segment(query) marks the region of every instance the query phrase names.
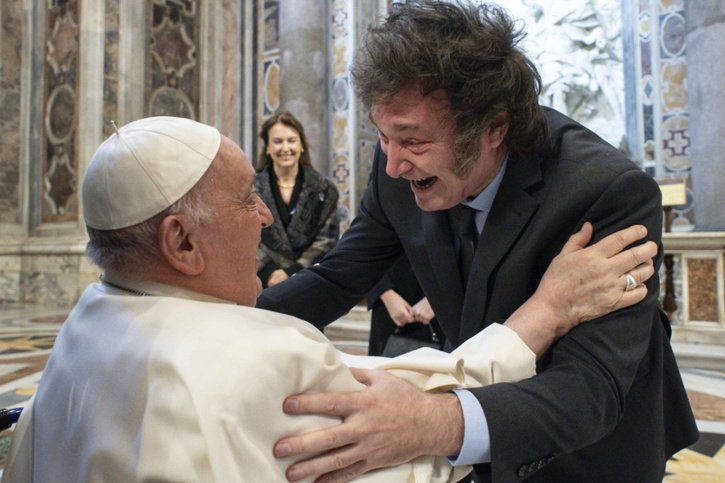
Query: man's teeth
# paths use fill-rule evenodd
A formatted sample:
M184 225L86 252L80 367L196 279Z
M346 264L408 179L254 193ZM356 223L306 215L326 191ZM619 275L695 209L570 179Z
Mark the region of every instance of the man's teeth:
M425 178L417 179L412 181L414 185L418 188L424 188L422 189L429 187L433 184L436 179L435 177L427 177L429 178Z

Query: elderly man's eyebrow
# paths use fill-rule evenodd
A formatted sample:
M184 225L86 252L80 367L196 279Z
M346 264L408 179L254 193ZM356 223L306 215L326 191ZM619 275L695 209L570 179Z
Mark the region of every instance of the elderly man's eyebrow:
M239 200L241 202L245 204L252 202L256 204L256 198L258 195L259 197L258 192L254 186L252 186L252 187L248 192L244 192L240 193Z

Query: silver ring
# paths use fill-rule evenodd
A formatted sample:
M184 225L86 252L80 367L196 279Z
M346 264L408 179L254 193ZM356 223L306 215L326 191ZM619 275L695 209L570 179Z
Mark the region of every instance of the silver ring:
M629 291L635 288L639 285L635 278L629 273L627 273L626 276L626 284L625 291Z

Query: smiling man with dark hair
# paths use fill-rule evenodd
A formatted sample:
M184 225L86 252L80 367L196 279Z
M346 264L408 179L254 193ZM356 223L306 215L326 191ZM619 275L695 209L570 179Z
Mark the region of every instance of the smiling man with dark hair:
M562 114L539 105L540 76L517 44L523 35L503 9L492 4L413 0L393 5L388 19L368 31L352 67L356 89L380 135L371 180L354 224L322 262L261 295L258 305L298 316L322 326L336 319L364 296L402 252L406 254L452 350L489 325L503 321L536 291L544 271L571 234L590 221L597 240L634 223L646 226L649 240L661 247L662 217L661 194L654 180L597 135ZM647 282L648 293L642 302L576 328L558 341L539 359L537 376L520 382L456 391L457 398L432 401L387 377L360 376L369 387L355 394L293 394L284 407L290 413L330 414L344 418L344 424L326 431L284 438L276 445L276 455L300 459L286 473L291 481L311 475L325 475L324 482L344 481L367 470L407 460L419 454L450 455L454 464L476 464L476 476L482 481L662 481L667 457L696 440L698 433L669 341L670 324L658 305L659 281L656 275ZM467 213L475 220L468 223L475 252L466 263L469 241L454 233L458 213ZM623 296L637 284L631 273L621 272ZM410 413L419 415L411 425Z

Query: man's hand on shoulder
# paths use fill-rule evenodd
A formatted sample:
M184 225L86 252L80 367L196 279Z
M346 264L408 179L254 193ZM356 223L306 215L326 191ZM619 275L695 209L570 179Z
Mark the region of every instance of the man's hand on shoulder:
M379 370L351 369L356 379L367 387L359 392L340 394L291 395L284 403L284 411L290 414L324 414L339 417L344 422L331 428L279 440L274 447L274 453L277 458L323 453L297 462L288 468L287 477L291 482L312 476L325 475L317 481L332 482L343 482L374 469L402 464L422 455L450 456L459 452L463 439L463 417L457 397L451 393L425 393L404 380Z
M638 303L647 296L647 288L644 284L654 273L653 258L657 253L657 245L651 241L627 248L647 235L647 229L641 225L635 225L611 234L591 246L587 246L592 237L593 230L591 223L585 223L580 231L572 235L558 256L554 259L545 273L535 294L507 320L505 325L514 330L538 357L555 341L581 322L592 320L612 312Z

